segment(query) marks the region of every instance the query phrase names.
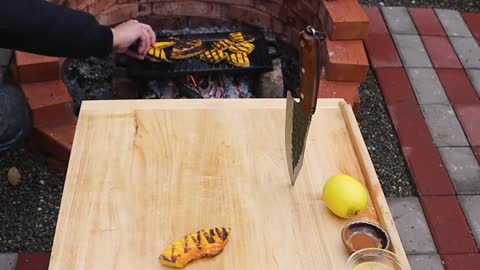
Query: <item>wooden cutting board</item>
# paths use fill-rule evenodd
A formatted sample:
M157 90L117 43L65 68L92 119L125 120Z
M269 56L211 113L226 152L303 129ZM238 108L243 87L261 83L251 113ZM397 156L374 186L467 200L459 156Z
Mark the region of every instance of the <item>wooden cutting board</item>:
M222 254L212 259L202 259L190 264L186 269L229 269L248 270L284 269L288 270L309 269L343 269L349 255L342 244L340 233L342 227L348 221L332 216L321 199L323 185L328 177L341 173L349 174L364 182L370 193L369 205L359 218L381 223L391 236L393 250L406 262L406 257L392 218L350 106L338 99L320 100L312 122L307 143L304 164L295 187L291 187L286 163L284 142L285 100L252 99L248 100L176 100L106 101L84 102L77 127L62 200L49 270L77 269L100 270L147 270L168 269L159 264L158 256L171 242L199 229L217 226L229 226L232 230L230 240Z

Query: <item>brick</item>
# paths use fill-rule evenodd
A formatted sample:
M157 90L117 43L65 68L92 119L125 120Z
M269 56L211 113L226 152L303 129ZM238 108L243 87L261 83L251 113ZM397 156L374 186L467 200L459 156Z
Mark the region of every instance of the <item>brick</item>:
M159 2L153 3L153 14L157 15L168 16L189 16L212 17L214 18L219 17L225 17L227 7L223 5L218 3L193 1L174 1L172 2Z
M325 76L323 73L320 79L320 86L318 96L320 98L342 98L348 103L353 106L359 97L358 83L352 82L348 82L330 81L326 80Z
M399 57L390 35L388 34L386 35L370 35L365 41L365 46L367 50L371 65L375 68L394 67L403 67Z
M448 104L449 101L445 93L438 77L434 69L424 68L408 68L407 73L416 96L419 104L426 104L439 103Z
M472 35L459 12L455 10L440 9L436 8L435 12L443 27L448 36L465 37L472 37Z
M468 142L452 108L449 104L427 104L423 105L420 105L434 142L437 147L456 146L467 146Z
M479 265L480 265L480 254L450 254L446 255L441 255L443 262L444 260L446 270L477 270Z
M60 58L39 55L23 52L15 51L15 64L12 71L15 80L19 83L25 83L45 81L56 80L60 79Z
M132 18L136 18L138 15L138 3L133 3L129 4L115 5L105 10L96 17L99 23L105 25L114 25L128 20Z
M474 38L450 37L450 40L459 58L462 63L464 68L475 68L480 69L480 47L477 43Z
M480 209L480 195L474 196L458 196L462 208L477 244L480 245L480 211L477 210Z
M64 161L57 160L57 159L53 157L49 157L48 159L47 157L47 166L50 171L61 173L66 173L68 166L68 162Z
M377 7L364 7L365 12L369 19L369 23L368 32L369 36L374 35L382 35L389 34L387 27L383 19L383 17L379 8Z
M419 255L408 255L408 259L411 269L416 270L444 270L444 269L440 256L437 254L421 254Z
M327 38L326 45L326 52L321 53L327 58L326 71L326 79L332 81L339 81L360 82L365 80L368 70L368 60L364 48L363 42L358 40L346 41L332 41Z
M0 67L0 84L4 83L7 75L7 68L5 67Z
M398 35L394 34L392 36L401 59L403 63L404 67L411 68L431 68L432 65L424 47L420 38L418 35Z
M4 67L9 65L10 63L11 57L13 53L13 51L9 49L6 49L0 48L0 67Z
M446 36L442 26L435 13L433 9L429 8L408 8L409 13L415 25L417 30L421 36Z
M427 195L455 195L455 191L448 174L444 166L440 156L435 146L431 142L411 147L402 146L402 150L406 160L418 193L422 196Z
M60 161L68 161L74 137L75 130L77 121L77 118L72 115L61 122L57 122L53 124L37 127L34 128L32 132L32 136L37 144L39 145L40 150L44 152L50 156Z
M152 13L152 3L138 3L138 15L139 17L151 15Z
M17 261L17 257L18 257L17 253L0 253L0 269L3 270L15 270L16 263Z
M401 239L404 249L407 254L416 254L435 253L436 249L427 223L422 210L419 200L415 197L405 197L403 198L388 198L388 205L391 211L396 227Z
M278 24L282 24L280 22L268 14L254 8L240 6L230 5L225 11L225 16L232 19L242 22L247 22L248 24L256 26L262 28L266 27L269 28L274 28L278 29L279 28ZM273 26L273 24L277 24L277 26Z
M480 97L480 70L478 69L466 69L466 71L470 79L470 80L474 87L476 91L478 96Z
M421 38L429 56L432 63L435 68L463 68L463 67L447 37L439 36L422 36Z
M255 0L254 7L264 12L280 19L282 19L284 10L283 6L281 4L271 1L259 0Z
M450 101L454 107L459 104L479 104L479 100L473 87L468 77L463 69L436 69L436 72L442 84L444 90L448 97Z
M42 252L25 252L19 254L17 263L16 270L48 270L49 263L50 257L50 253Z
M480 119L480 105L465 105L461 104L454 107L458 118L469 141L471 146L480 146L480 127L479 123Z
M480 194L480 167L470 147L448 147L446 148L440 148L439 151L442 158L455 188L457 194Z
M186 28L188 25L188 18L184 16L172 16L164 17L156 15L150 15L148 16L138 17L137 20L143 23L150 25L154 30L163 29L173 30ZM194 19L193 17L190 19Z
M73 113L73 111L67 111L65 103L71 103L72 99L67 90L63 82L63 81L55 80L57 81L51 81L23 84L19 84L26 98L32 113L32 121L34 125L42 125L42 123L47 123L66 112L69 113Z
M436 246L440 254L465 253L476 253L478 250L473 239L459 203L455 196L421 196L420 200Z
M82 10L91 14L95 16L106 10L118 2L115 0L92 0L88 2L87 2L82 5L78 6L78 9Z
M357 0L351 0L333 1L321 0L320 7L320 17L326 30L330 39L335 40L351 40L366 39L368 34L368 18L363 9L358 3Z
M462 13L462 16L469 29L473 36L480 45L480 13L468 13L464 12L466 13Z
M396 106L400 104L406 105L410 108L415 108L417 105L416 99L410 84L406 73L403 68L382 68L376 70L376 75L380 85L387 106Z
M406 7L382 7L381 10L383 14L384 18L389 29L391 34L406 35L417 35L418 33Z

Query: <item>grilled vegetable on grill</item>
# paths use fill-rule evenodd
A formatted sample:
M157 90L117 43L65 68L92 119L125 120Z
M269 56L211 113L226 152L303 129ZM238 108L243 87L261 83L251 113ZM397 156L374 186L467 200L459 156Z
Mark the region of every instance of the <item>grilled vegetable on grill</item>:
M212 43L212 47L215 49L222 50L226 50L234 43L228 39L222 39L224 40L219 40Z
M227 57L226 58L228 63L232 65L237 67L241 67L245 68L250 67L250 61L247 54L243 53L227 53Z
M243 32L235 32L229 34L229 38L231 41L236 43L241 42L251 42L255 41L255 39L252 35L241 33Z
M192 57L200 54L204 52L205 50L206 49L202 47L202 41L198 39L192 39L188 40L184 41L186 42L177 43L174 47L173 45L171 56L172 59L184 59Z
M171 62L167 57L165 52L164 49L160 48L150 48L146 56L147 59L153 62L167 62L171 63Z
M160 42L155 42L153 46L154 48L158 48L162 49L170 47L175 45L176 43L176 41L158 41Z
M209 63L216 64L220 62L226 58L226 54L222 50L212 49L214 50L210 50L206 51L200 55L200 59L204 61Z
M204 257L212 257L218 255L223 249L228 240L231 229L223 227L216 227L218 228L206 229L187 235L168 246L161 254L159 258L160 263L163 265L176 268L184 268L190 261Z
M255 45L252 44L247 42L244 42L240 43L236 43L232 44L229 48L229 51L233 53L244 53L249 54L255 49Z

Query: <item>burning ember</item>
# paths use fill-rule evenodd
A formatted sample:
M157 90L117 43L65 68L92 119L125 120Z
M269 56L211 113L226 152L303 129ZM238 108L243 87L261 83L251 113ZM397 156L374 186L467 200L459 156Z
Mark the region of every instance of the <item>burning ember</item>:
M202 76L188 75L183 80L177 79L151 80L147 82L143 94L143 98L155 99L156 98L164 99L177 98L249 98L253 96L249 89L249 82L248 75L211 74Z

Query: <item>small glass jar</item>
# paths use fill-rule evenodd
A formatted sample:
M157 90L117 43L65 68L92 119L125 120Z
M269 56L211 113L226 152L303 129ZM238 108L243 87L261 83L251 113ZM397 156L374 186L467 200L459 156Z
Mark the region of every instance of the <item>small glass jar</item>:
M365 269L386 270L408 270L401 262L397 255L389 251L384 249L374 248L365 248L367 249L362 249L352 254L347 261L346 265L345 270L361 270Z

